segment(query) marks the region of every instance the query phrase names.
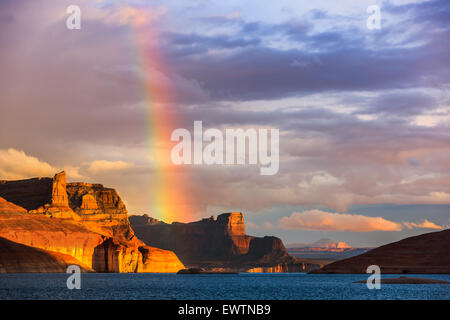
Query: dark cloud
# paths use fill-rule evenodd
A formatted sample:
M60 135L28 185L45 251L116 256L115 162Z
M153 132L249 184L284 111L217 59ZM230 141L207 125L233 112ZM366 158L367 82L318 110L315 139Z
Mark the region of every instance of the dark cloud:
M182 56L186 56L190 54L196 54L205 53L209 50L220 49L232 49L249 47L258 45L261 40L254 38L245 39L243 38L235 38L225 35L205 36L193 33L189 34L173 33L165 33L163 36L168 43L169 47L176 50L177 55L181 53ZM178 52L177 47L182 50Z
M184 77L198 81L211 95L211 99L222 100L273 99L310 93L340 90L350 91L361 90L401 89L419 87L435 87L449 82L449 65L445 62L450 54L448 25L443 26L441 21L448 17L449 8L442 1L431 1L421 4L412 4L405 6L385 6L387 11L397 16L400 21L377 32L355 28L352 23L346 28L341 27L317 32L311 27L315 17L322 19L328 17L326 12L316 11L306 14L312 20L291 20L283 23L271 24L261 21L248 22L241 18L237 19L213 18L208 19L208 24L221 26L225 23L234 27L227 36L202 36L198 34L170 34L172 40L164 50L175 66ZM241 49L231 53L208 55L208 49ZM266 44L275 40L287 45L288 49L284 48L275 48Z
M447 82L448 70L438 61L444 61L443 52L430 52L425 58L422 50L412 49L401 49L373 51L362 48L357 48L316 54L306 53L300 49L282 50L260 47L252 47L238 52L232 55L221 56L204 56L200 58L184 59L179 59L175 57L173 62L177 69L184 77L196 79L215 99L226 100L270 99L322 91L341 90L373 90L429 86L434 83L430 79ZM319 61L308 65L304 68L296 68L291 65L295 61Z
M374 114L380 114L386 116L395 116L408 117L432 111L436 108L437 104L434 97L421 93L398 93L396 94L388 94L379 96L372 102L368 108L360 110L361 113Z

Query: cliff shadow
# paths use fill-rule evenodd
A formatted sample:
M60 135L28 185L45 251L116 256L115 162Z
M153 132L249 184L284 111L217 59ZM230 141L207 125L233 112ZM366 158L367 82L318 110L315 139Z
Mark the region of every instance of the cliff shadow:
M94 248L94 252L92 258L92 268L97 272L120 272L118 257L115 253L116 253L115 246L112 239L108 239L103 242Z

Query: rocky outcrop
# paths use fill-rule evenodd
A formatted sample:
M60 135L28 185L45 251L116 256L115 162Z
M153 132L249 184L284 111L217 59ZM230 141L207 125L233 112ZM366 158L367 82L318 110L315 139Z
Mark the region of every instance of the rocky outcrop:
M105 188L102 184L79 183L66 183L66 175L64 171L56 174L53 178L38 178L15 181L0 181L0 197L16 205L25 209L30 213L43 214L52 217L69 219L85 222L94 221L93 227L105 227L105 232L110 231L112 226L124 225L128 224L126 207L115 190L110 188Z
M231 212L233 213L228 213L222 214L217 217L217 221L216 223L221 226L226 233L231 236L246 236L245 229L243 214L240 212Z
M264 270L260 272L298 272L307 271L320 266L301 262L288 254L281 240L275 237L254 237L245 234L245 227L243 214L238 212L220 214L216 219L212 217L189 223L176 223L168 224L158 221L146 215L129 217L131 225L137 236L147 244L175 252L185 264L192 268L202 268L206 270L219 270L220 272L233 271Z
M0 197L0 214L5 213L24 213L28 212L23 208L16 205L12 203L7 201L4 199Z
M116 237L109 237L90 230L80 222L45 217L36 214L18 213L11 214L3 213L0 217L0 236L7 239L24 245L70 256L89 268L98 272L176 272L184 267L174 253L169 251L148 247L134 236L130 239L126 240Z
M0 180L0 197L4 198L5 200L18 206L28 211L35 210L42 207L46 204L51 204L52 200L51 199L53 184L53 178L32 178L34 179L18 180L16 181Z
M17 181L0 181L0 188L0 202L0 236L16 243L35 248L72 257L88 268L98 272L176 272L185 267L173 252L150 247L136 238L128 221L126 208L116 191L98 184L76 183L66 183L65 172L56 174L54 178L40 178ZM30 264L23 259L24 265Z
M104 234L108 234L112 236L121 236L126 235L131 232L128 220L128 214L125 206L115 189L107 188L100 184L80 183L67 183L67 192L69 201L69 205L71 209L75 214L85 225L89 225L91 229L95 229Z
M315 270L314 273L366 273L367 267L371 265L378 265L383 274L409 274L427 274L450 273L450 228L442 231L428 233L417 236L411 237L373 249L363 254L329 264L319 270Z
M67 208L69 204L68 201L68 196L66 190L66 175L64 171L59 173L54 176L52 184L52 188L51 205L57 207Z
M52 178L37 178L14 181L8 181L4 180L0 181L0 197L26 210L31 213L36 213L45 214L53 217L71 219L79 219L71 209L68 204L68 197L66 191L66 178L65 171L57 174Z

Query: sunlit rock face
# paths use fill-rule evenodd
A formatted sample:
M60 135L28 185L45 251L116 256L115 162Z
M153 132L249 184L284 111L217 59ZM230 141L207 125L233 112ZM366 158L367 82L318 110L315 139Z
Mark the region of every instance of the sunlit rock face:
M244 218L242 213L240 212L234 212L230 213L226 213L222 214L217 217L217 224L223 226L226 233L231 236L244 236L246 235L245 231Z
M213 217L190 223L177 223L167 224L152 218L147 215L129 217L131 225L137 236L149 245L173 251L187 265L194 268L199 267L207 270L236 271L259 270L254 272L296 272L307 271L313 268L318 268L318 265L303 263L288 254L281 240L275 237L265 237L261 238L245 235L245 226L243 214L238 212L220 214L217 218Z
M16 181L0 181L0 236L15 243L69 256L84 265L87 270L91 269L98 272L176 272L185 267L173 252L149 247L137 239L128 221L126 208L116 191L99 184L75 183L66 183L66 177L64 172L56 174L54 178L39 178ZM24 260L24 265L31 265ZM42 272L49 270L44 268Z
M253 273L271 273L290 272L305 272L310 271L311 266L307 264L296 264L282 263L277 265L268 267L256 267L246 270L246 272Z
M69 205L68 200L68 196L66 190L66 175L64 171L55 175L52 182L52 186L51 205L56 207L57 206L64 208L67 208Z
M54 272L66 272L68 265L79 265L84 272L93 271L88 267L84 265L79 261L71 256L28 246L14 242L4 238L0 237L0 273L20 273L24 272L31 273Z
M67 191L70 208L82 222L101 233L120 237L125 236L129 237L131 231L128 220L128 216L126 208L116 190L109 188L105 188L102 184L79 183L67 183Z

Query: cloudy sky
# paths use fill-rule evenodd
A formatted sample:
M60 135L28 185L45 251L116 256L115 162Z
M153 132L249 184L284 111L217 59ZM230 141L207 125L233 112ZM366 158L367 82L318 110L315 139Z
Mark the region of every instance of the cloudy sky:
M154 211L156 195L162 187L180 191L160 206L173 206L179 214L171 218L182 222L233 210L244 211L249 234L279 236L286 242L312 242L325 236L355 246L374 246L417 234L447 228L450 223L450 28L450 6L448 1L375 0L317 1L282 0L274 1L156 0L152 1L62 0L56 1L0 0L0 180L52 175L59 170L66 170L69 181L99 182L117 189L127 205L130 214L148 214L167 219ZM280 169L277 175L261 177L258 165L160 167L155 156L170 148L171 140L163 134L179 127L192 130L194 120L202 120L204 128L275 128L280 130ZM81 30L68 30L66 8L73 3L81 8ZM367 29L369 5L378 5L381 11L381 29Z

